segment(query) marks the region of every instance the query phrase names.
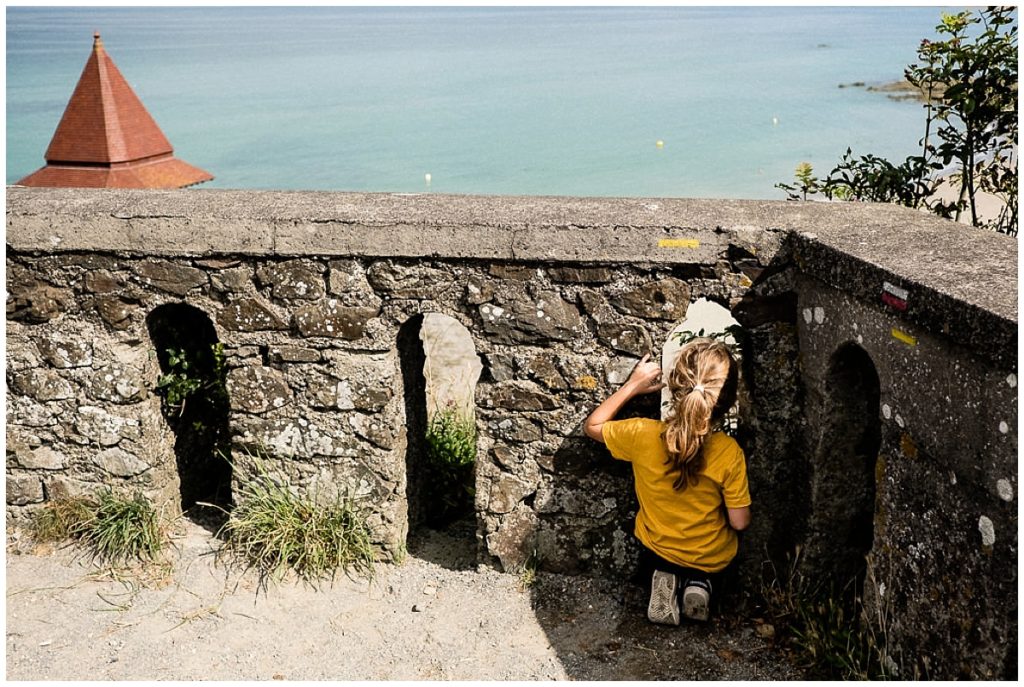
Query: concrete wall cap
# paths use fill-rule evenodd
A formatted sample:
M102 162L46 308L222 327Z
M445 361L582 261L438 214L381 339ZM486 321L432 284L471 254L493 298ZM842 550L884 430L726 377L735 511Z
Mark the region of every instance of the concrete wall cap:
M591 263L680 264L714 264L732 243L749 242L752 230L787 235L802 270L826 281L847 288L852 277L869 298L877 298L887 277L943 300L961 303L1017 326L1017 245L1014 239L890 204L802 202L716 199L507 196L198 189L163 191L67 189L7 187L7 246L15 251L48 253L92 251L142 255L210 257L220 255L435 257L444 258ZM763 250L778 250L782 242L774 241Z

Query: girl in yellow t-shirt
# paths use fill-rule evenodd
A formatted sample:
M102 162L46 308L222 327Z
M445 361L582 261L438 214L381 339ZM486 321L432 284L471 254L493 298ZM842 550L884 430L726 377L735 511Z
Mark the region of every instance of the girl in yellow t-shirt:
M714 429L736 400L737 366L725 344L707 339L695 339L681 348L667 384L671 393L671 409L665 421L637 418L617 421L613 419L625 403L636 395L661 391L661 368L645 354L623 386L597 407L586 420L584 430L589 437L606 444L613 458L631 462L639 506L634 533L641 544L641 571L650 571L651 588L648 615L651 622L678 625L680 621L679 593L682 589L682 615L699 621L708 619L712 590L719 574L737 554L738 533L750 524L750 500L743 452L732 438Z

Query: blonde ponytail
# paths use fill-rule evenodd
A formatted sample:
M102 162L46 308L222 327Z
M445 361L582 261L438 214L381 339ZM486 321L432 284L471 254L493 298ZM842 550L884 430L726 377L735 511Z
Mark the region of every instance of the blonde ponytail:
M713 426L735 404L737 377L736 365L726 344L708 339L694 339L682 347L668 379L668 385L671 395L671 413L666 420L665 438L669 465L679 473L673 485L676 490L684 491L688 483L696 482L696 475L704 466L702 447Z

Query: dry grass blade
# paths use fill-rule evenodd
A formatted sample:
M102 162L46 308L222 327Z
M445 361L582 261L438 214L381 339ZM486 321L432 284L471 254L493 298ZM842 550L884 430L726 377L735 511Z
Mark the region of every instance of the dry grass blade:
M163 632L165 633L170 632L184 625L192 623L194 621L211 616L216 616L220 617L220 603L199 608L186 614L182 615L180 622L168 629Z
M63 591L73 589L77 587L84 582L89 580L89 576L87 576L80 579L73 584L64 586L57 586L28 588L20 589L7 592L6 597L9 598L27 593L35 593L47 591Z

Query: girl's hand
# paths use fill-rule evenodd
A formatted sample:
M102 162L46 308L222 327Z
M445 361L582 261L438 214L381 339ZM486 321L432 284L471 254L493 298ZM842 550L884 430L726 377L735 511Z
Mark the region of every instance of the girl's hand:
M648 361L651 355L647 354L637 363L626 382L609 397L602 402L586 419L584 425L584 431L587 436L604 444L603 427L606 422L613 420L623 405L636 395L650 393L661 390L665 385L660 381L661 369L658 364Z
M626 384L632 388L634 394L643 394L657 392L666 386L661 380L662 372L661 366L657 363L650 360L650 353L644 355L634 368Z

